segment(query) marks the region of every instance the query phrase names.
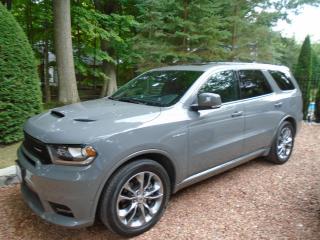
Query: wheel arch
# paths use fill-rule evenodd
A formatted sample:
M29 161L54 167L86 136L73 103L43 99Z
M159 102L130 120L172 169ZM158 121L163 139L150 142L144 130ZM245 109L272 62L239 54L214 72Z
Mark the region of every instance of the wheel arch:
M108 183L117 172L119 169L135 161L139 161L141 159L148 159L153 160L161 165L166 171L167 172L170 179L171 189L171 193L174 193L176 181L176 168L172 160L166 152L161 150L154 149L150 149L148 150L144 150L131 154L127 157L123 159L122 160L120 164L114 169L112 171L101 185L103 185L102 186L97 194L96 199L97 199L94 210L94 215L97 216L98 209L100 204L101 196L105 187L106 187Z
M276 129L275 130L274 134L272 138L272 140L270 144L270 146L271 146L273 142L277 135L278 130L283 122L287 121L288 122L292 124L294 132L294 136L296 135L297 131L297 122L294 117L293 117L289 115L288 115L284 117L283 117L279 123ZM269 149L268 151L263 155L268 155L269 153Z
M294 135L296 135L297 129L297 123L295 119L291 116L287 116L283 118L279 125L279 126L285 121L286 121L292 124L294 132Z

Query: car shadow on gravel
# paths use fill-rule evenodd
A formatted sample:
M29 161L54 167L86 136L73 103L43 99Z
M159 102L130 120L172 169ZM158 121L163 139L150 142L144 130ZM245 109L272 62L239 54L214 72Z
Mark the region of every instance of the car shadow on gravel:
M96 239L124 239L108 231L98 219L93 226L80 229L70 229L58 226L45 222L33 213L26 205L23 201L19 189L18 191L19 186L8 188L13 193L6 195L5 199L2 198L0 202L2 206L6 205L2 214L6 214L6 224L9 230L10 231L14 231L14 235L22 238L33 239L80 239L89 237L93 237ZM233 175L240 175L249 168L255 168L258 164L259 167L268 168L274 166L274 165L261 159L257 159L220 174L212 177L206 180L182 190L172 196L171 201L177 202L187 194L192 193L197 193L201 188L211 186L214 184L218 184L222 181L233 181L236 176ZM165 222L165 217L161 220ZM2 226L1 228L6 226Z

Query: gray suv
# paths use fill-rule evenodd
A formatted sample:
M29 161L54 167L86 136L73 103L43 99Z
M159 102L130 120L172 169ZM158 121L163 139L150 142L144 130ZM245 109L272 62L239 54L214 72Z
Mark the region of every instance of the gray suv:
M42 218L52 223L68 227L79 227L93 225L96 215L111 231L124 236L135 236L148 230L160 219L168 203L170 195L185 187L258 157L264 157L275 164L282 164L288 161L292 151L295 137L302 119L302 102L300 89L287 67L248 63L208 63L165 67L151 70L130 81L111 96L96 100L79 103L57 108L29 119L24 126L25 139L18 152L18 168L21 172L21 190L24 199L31 209Z

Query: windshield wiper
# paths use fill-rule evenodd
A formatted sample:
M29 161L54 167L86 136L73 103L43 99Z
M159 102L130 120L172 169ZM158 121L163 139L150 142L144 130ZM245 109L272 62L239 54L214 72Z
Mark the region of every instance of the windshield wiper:
M132 103L139 104L154 106L160 106L161 108L161 104L159 102L151 101L140 99L125 97L121 97L119 98L111 98L109 99L119 101Z
M143 104L145 103L137 99L134 99L126 97L121 97L123 98L119 97L121 98L113 98L112 100L120 101L125 102L133 103L138 104Z

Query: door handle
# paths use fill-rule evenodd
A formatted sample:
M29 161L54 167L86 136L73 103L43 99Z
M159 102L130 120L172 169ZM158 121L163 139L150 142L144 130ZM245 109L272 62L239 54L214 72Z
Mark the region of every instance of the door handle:
M243 111L237 111L235 112L230 116L235 117L239 117L243 115Z
M277 108L278 108L282 106L284 104L281 102L279 102L273 105Z

